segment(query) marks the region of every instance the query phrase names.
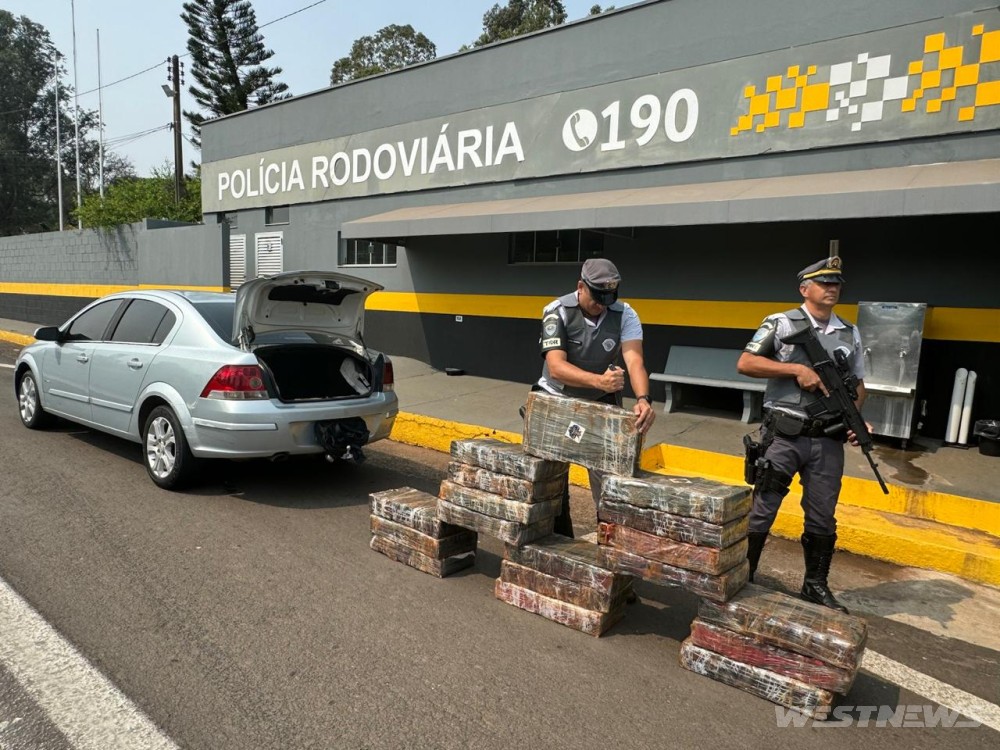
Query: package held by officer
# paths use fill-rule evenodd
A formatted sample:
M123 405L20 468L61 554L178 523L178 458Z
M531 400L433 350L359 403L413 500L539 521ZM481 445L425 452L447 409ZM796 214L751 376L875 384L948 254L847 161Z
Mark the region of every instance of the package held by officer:
M631 477L636 471L642 447L642 436L636 429L636 416L632 411L606 404L582 399L562 397L540 392L531 392L528 398L524 421L523 444L525 452L544 459L574 463L588 468Z

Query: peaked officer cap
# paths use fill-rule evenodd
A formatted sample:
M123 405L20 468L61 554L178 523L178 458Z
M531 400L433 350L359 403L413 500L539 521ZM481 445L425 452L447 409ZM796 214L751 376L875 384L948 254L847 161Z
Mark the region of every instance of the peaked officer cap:
M798 272L797 278L800 284L806 281L819 281L829 283L843 283L842 266L842 262L839 256L833 256L819 261L810 265Z
M590 258L584 262L581 272L581 278L589 289L596 302L606 306L612 304L617 300L619 283L621 278L616 266L609 260L602 258Z

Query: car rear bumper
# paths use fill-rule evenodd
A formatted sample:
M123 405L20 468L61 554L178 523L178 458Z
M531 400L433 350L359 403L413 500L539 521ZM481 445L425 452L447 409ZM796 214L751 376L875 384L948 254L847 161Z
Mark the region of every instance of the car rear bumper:
M237 401L231 402L200 399L186 433L191 451L195 456L207 458L248 458L269 457L281 454L295 455L325 452L315 433L315 422L361 417L366 424L369 434L369 443L389 437L398 411L398 399L392 392L361 400L288 405L275 401Z

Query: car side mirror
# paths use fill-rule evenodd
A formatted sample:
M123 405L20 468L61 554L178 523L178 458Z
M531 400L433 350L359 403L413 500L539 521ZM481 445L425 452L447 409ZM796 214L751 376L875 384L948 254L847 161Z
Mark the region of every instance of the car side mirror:
M37 329L34 334L34 339L41 341L47 341L60 342L63 338L59 327L55 326L45 326Z

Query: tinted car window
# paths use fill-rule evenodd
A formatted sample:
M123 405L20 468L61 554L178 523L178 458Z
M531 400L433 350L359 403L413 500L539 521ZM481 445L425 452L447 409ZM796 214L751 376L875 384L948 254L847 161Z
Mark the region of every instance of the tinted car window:
M101 303L91 308L74 320L68 331L67 340L82 341L102 341L108 324L123 301L117 299Z
M168 310L161 321L153 336L152 343L158 345L164 342L167 335L172 329L176 320L174 313Z
M173 318L172 313L162 305L148 300L136 299L131 302L118 323L111 338L112 341L134 343L152 343L165 317L169 315ZM169 328L162 333L164 337Z
M231 299L225 299L217 301L192 303L196 309L220 338L224 341L229 342L233 339L232 332L235 304L235 297Z

